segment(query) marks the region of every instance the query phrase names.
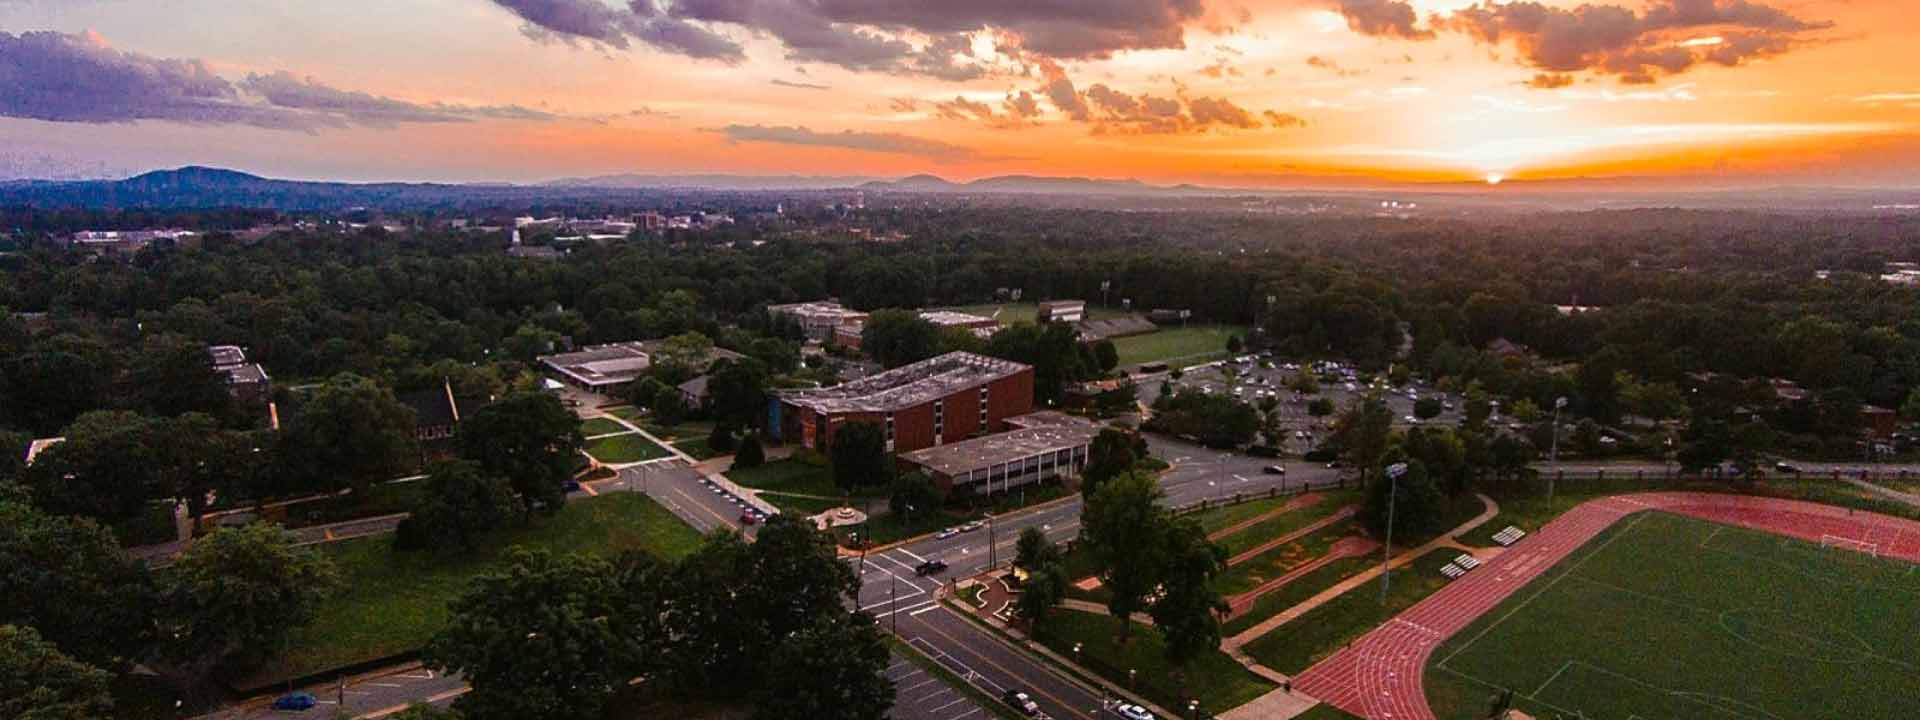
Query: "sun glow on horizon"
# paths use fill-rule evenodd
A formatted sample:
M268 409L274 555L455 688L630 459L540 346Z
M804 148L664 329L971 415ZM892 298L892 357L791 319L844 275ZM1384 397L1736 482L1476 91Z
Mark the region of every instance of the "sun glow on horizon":
M1493 186L1500 185L1505 179L1505 175L1498 173L1490 173L1485 176L1485 181L1488 185Z

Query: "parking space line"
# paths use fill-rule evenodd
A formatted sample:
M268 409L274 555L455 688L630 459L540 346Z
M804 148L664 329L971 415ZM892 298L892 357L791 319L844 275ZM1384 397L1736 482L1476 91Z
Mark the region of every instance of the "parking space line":
M966 701L966 697L960 697L944 705L933 709L929 712L937 713L949 707Z

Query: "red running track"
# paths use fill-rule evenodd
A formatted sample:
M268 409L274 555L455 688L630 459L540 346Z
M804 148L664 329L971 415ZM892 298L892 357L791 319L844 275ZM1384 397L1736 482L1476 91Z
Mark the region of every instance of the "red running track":
M1435 720L1425 696L1423 674L1433 649L1620 519L1644 510L1660 510L1710 521L1817 542L1832 536L1875 545L1879 555L1920 563L1920 522L1794 500L1705 493L1647 493L1615 496L1586 502L1563 514L1486 564L1438 591L1295 678L1295 688L1365 720Z

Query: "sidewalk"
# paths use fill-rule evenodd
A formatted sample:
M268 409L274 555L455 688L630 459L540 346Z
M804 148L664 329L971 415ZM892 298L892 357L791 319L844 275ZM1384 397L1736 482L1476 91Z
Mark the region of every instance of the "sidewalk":
M1249 668L1258 666L1257 662L1240 651L1243 646L1345 593L1377 578L1382 570L1377 566L1351 577L1241 633L1224 639L1220 648ZM1499 513L1499 505L1491 498L1481 493L1480 498L1484 506L1480 514L1448 532L1418 547L1402 552L1389 560L1388 568L1402 567L1431 551L1442 548L1458 549L1482 558L1492 557L1500 549L1471 548L1459 543L1454 537L1470 531L1489 521Z
M1920 495L1899 491L1850 476L1842 476L1843 480L1857 487L1879 495L1888 499L1915 507L1920 507Z

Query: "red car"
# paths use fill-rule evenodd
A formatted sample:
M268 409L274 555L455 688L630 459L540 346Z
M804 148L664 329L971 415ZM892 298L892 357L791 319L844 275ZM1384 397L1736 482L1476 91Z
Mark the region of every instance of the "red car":
M758 519L757 515L749 511L743 511L739 517L739 521L744 525L753 525L757 523Z

